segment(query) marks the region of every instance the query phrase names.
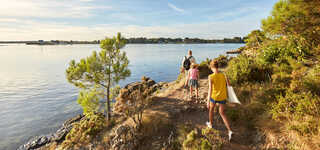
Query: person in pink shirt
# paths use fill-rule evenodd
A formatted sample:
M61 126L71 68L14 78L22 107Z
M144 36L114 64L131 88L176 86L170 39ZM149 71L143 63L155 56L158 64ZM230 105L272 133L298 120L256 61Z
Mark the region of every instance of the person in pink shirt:
M196 91L196 99L198 99L199 93L199 82L198 84L199 76L199 70L197 69L198 65L194 63L193 64L192 62L191 67L188 71L188 73L186 83L189 84L190 88L190 100L192 97L193 93L193 89L197 90Z

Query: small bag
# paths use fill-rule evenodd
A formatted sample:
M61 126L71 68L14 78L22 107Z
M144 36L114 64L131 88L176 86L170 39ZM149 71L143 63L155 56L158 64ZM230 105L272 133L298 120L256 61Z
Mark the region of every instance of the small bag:
M236 103L241 104L241 103L238 99L234 91L232 86L227 86L227 90L228 96L227 101L231 103Z
M241 103L238 99L236 95L232 86L228 86L227 84L227 92L228 96L227 101L230 103L236 103L241 104ZM226 84L227 82L227 78L225 74Z

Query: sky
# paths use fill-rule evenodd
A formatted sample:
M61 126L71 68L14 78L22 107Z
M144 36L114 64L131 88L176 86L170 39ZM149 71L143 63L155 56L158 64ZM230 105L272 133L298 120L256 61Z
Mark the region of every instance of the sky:
M97 40L116 35L117 31L127 38L134 37L158 38L157 37L183 38L187 37L194 38L216 39L229 38L237 36L246 36L251 30L260 29L261 19L265 18L270 15L273 5L279 0L0 0L0 41L21 40Z

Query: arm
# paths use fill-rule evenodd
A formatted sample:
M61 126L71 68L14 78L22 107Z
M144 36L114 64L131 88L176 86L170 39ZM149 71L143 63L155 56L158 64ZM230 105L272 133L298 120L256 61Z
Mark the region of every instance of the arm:
M209 82L208 86L209 84L208 91L207 104L208 109L209 108L211 95L212 94L211 83L210 77L208 77L208 84Z
M231 86L229 81L226 75L225 75L227 86Z

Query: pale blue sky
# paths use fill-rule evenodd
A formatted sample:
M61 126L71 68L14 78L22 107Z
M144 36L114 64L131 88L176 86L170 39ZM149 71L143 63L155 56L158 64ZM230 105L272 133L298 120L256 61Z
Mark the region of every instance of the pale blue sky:
M53 39L74 40L90 40L101 39L106 36L113 36L117 32L122 32L124 36L129 37L183 37L196 37L209 39L239 36L245 36L252 30L259 28L261 20L269 15L276 0L227 0L223 1L219 0L121 0L21 0L0 0L1 4L0 9L0 40L36 40L40 39L49 40Z

